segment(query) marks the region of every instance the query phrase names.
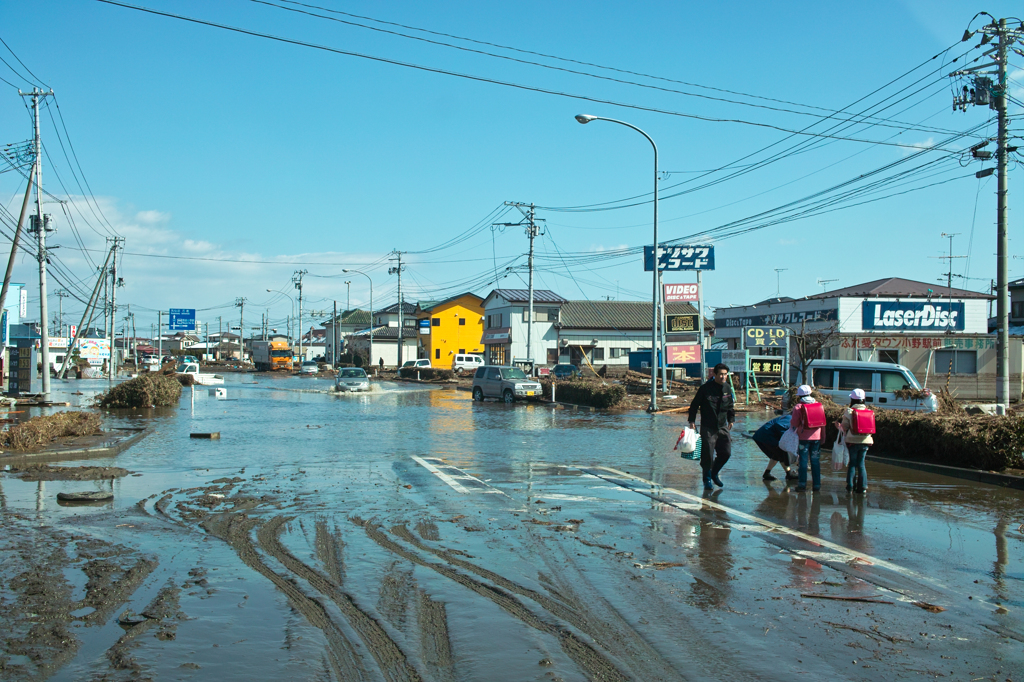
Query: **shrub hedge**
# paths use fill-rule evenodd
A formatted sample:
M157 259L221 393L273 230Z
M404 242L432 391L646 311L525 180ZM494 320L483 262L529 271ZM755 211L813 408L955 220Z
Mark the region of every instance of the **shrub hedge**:
M23 423L11 426L8 430L0 432L0 447L10 450L26 450L46 445L61 437L99 434L101 421L99 415L91 412L60 412L54 414L41 416L32 418Z
M454 379L454 372L449 369L444 369L425 367L418 368L413 367L399 369L399 375L403 378L416 379L418 374L420 379L426 381L437 380L444 381Z
M570 380L558 380L555 396L558 402L563 402L594 407L602 409L615 407L624 400L627 392L626 387L620 384L604 384L599 381L583 379L572 379ZM544 396L550 400L552 380L542 380L542 384Z
M101 407L112 408L168 407L176 405L181 397L182 386L177 377L158 374L146 373L117 385L97 398Z

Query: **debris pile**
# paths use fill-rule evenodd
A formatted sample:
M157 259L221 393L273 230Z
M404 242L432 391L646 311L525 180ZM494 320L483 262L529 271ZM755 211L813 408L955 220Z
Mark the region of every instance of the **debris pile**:
M36 417L20 424L14 425L0 433L0 448L7 450L27 450L47 445L62 437L93 435L99 433L101 421L98 414L83 412L60 412L55 414Z
M182 386L176 377L156 374L144 374L117 385L98 397L98 403L101 407L110 408L139 408L176 406L181 396Z

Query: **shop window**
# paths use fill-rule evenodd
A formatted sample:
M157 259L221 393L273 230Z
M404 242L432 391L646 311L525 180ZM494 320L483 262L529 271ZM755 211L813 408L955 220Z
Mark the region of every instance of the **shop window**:
M934 357L934 370L936 374L945 374L949 373L958 374L977 374L977 352L973 350L940 350L935 352Z
M439 327L441 325L441 321L440 318L434 317L431 321L431 326L435 327Z
M547 351L547 364L558 364L558 348L548 348Z
M884 362L888 363L899 364L899 350L894 349L892 350L877 350L877 362Z
M461 326L465 326L466 322L465 318L459 318L459 325Z
M858 388L866 391L870 391L872 387L872 370L848 369L840 369L838 390L852 390Z
M592 361L604 361L605 357L605 348L594 348L592 352Z
M438 349L435 349L435 359L440 359L440 348L436 348Z

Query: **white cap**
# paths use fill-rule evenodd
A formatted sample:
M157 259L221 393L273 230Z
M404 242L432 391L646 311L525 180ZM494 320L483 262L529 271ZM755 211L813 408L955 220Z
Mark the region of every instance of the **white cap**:
M800 397L810 396L812 392L812 388L808 385L800 385L797 390L797 396Z
M863 389L857 388L850 393L849 397L853 400L865 400L866 395Z

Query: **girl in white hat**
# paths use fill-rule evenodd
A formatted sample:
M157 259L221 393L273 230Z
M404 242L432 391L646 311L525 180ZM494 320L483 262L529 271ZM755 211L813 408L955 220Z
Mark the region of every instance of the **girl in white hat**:
M855 415L854 410L871 412L865 403L865 393L862 389L856 388L850 394L850 406L845 409L839 428L844 432L849 455L846 489L858 493L867 493L867 478L865 460L868 449L873 443L874 419L867 419L867 414ZM870 422L870 426L857 426L862 422Z

